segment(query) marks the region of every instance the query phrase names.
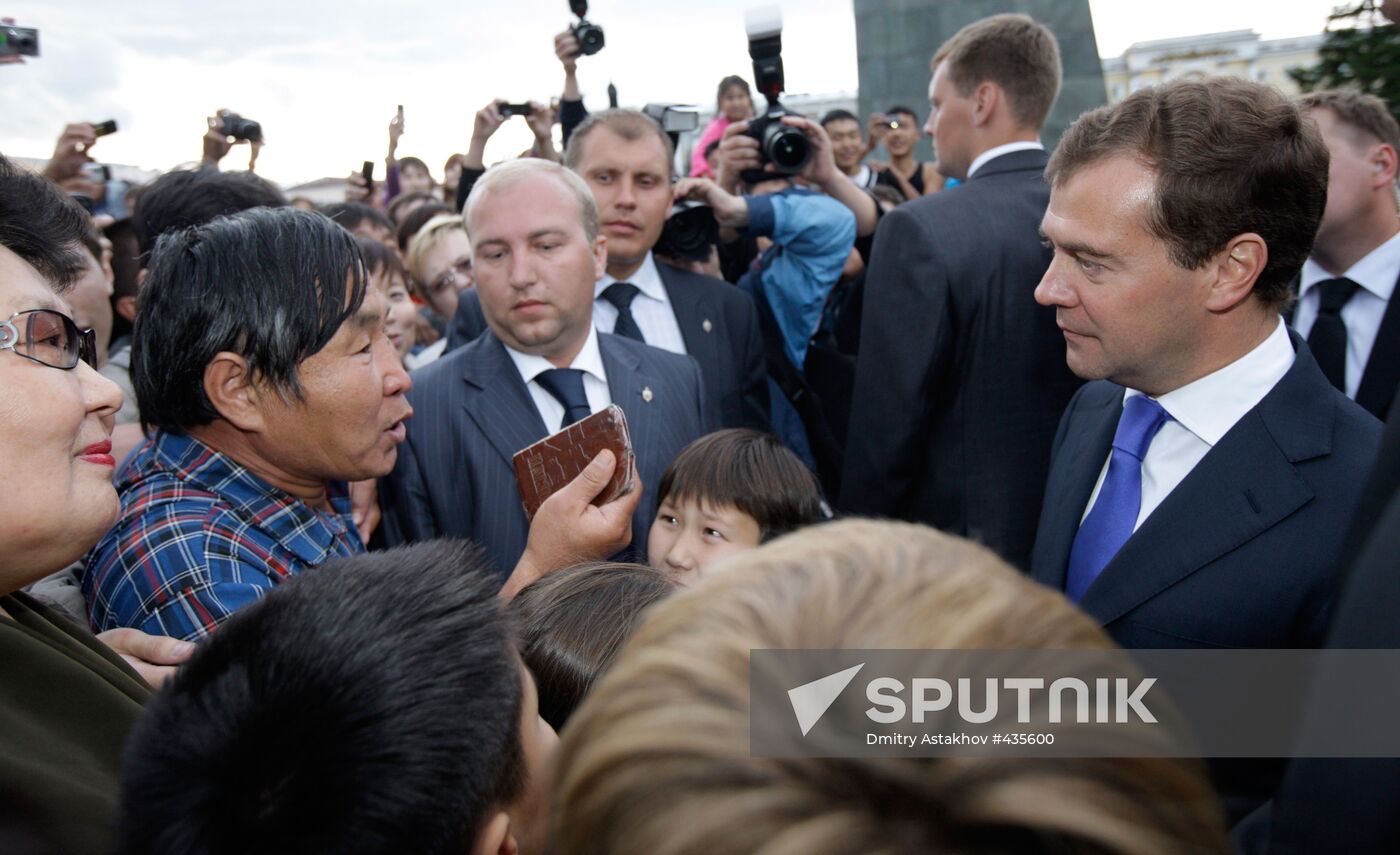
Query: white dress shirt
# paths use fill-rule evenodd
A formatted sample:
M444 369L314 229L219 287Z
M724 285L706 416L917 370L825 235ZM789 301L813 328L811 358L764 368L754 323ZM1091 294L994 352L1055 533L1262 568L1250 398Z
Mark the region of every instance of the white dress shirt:
M1285 324L1280 320L1276 328L1260 345L1234 362L1206 376L1155 399L1171 417L1160 429L1151 443L1142 463L1142 490L1140 510L1134 526L1134 532L1235 424L1260 402L1292 366L1295 355ZM1081 523L1096 502L1108 469L1107 457L1081 519ZM1124 398L1144 394L1136 390L1126 389Z
M971 179L976 172L986 163L999 156L1013 152L1031 150L1045 150L1043 145L1038 139L1029 141L1019 141L1003 144L984 151L974 159L968 169L967 179Z
M543 357L519 352L506 345L505 349L523 379L549 434L553 434L560 429L566 410L562 403L546 390L536 379L542 372L556 367ZM599 348L596 330L590 327L588 338L580 352L568 367L583 371L583 384L591 413L596 413L612 404L606 375Z
M1357 262L1342 275L1360 286L1341 310L1341 317L1347 331L1344 390L1348 397L1355 398L1388 304L1400 274L1400 232ZM1320 281L1335 278L1310 257L1303 266L1300 279L1300 296L1295 310L1293 327L1305 340L1311 330L1319 310L1320 296L1315 287Z
M630 310L645 339L645 343L674 353L685 354L686 350L682 334L667 292L651 252L648 253L640 268L626 281L638 288L640 293L632 300ZM618 280L606 273L595 285L594 324L601 332L612 333L619 313L616 307L602 297L603 291Z

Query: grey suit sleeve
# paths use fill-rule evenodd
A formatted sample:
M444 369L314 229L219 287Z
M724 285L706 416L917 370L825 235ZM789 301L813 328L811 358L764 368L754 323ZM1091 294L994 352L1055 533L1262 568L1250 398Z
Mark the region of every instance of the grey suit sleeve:
M379 482L379 496L382 518L381 524L386 544L391 546L434 539L441 535L433 515L420 465L414 447L414 438L412 432L399 448L394 470Z
M877 231L864 294L861 334L841 488L840 508L848 514L894 516L924 467L930 405L940 375L950 370L953 357L953 335L949 312L951 282L938 245L954 237L930 234L928 228L906 209L896 209L883 219Z

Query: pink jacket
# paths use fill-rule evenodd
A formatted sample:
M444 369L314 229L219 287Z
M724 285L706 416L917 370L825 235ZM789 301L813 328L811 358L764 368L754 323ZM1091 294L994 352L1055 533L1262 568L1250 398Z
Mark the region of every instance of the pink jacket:
M713 142L720 139L731 122L721 113L706 127L692 152L690 176L715 178L705 158L705 149Z

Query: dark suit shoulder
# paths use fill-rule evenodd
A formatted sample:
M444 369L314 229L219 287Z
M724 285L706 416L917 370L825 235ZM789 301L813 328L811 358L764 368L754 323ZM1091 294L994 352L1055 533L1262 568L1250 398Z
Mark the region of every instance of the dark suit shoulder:
M1107 380L1095 380L1084 383L1072 396L1066 408L1066 413L1071 414L1086 411L1097 411L1104 407L1120 403L1125 391L1125 387Z
M657 269L669 291L687 293L701 298L717 300L726 309L736 306L752 306L753 302L751 297L741 289L721 279L687 270L657 260Z

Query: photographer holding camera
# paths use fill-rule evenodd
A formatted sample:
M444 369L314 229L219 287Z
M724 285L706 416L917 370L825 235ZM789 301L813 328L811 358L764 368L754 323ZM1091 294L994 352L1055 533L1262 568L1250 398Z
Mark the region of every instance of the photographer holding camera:
M837 169L829 139L819 124L800 116L784 115L766 133L771 153L774 139L786 130L800 135L802 143L791 137L777 142L789 151L805 146L806 156L800 171L777 171L786 168L765 156L765 143L751 134L751 122L731 124L719 151L719 182L694 177L683 180L675 187L675 198L702 201L712 207L723 232L759 239L761 251L756 267L739 280L739 287L753 296L763 324L775 434L816 470L829 491L839 475L840 451L821 406L802 373L810 339L816 331L829 295L841 276L861 226L872 231L877 217L875 201ZM798 179L824 190L825 195L798 185Z

